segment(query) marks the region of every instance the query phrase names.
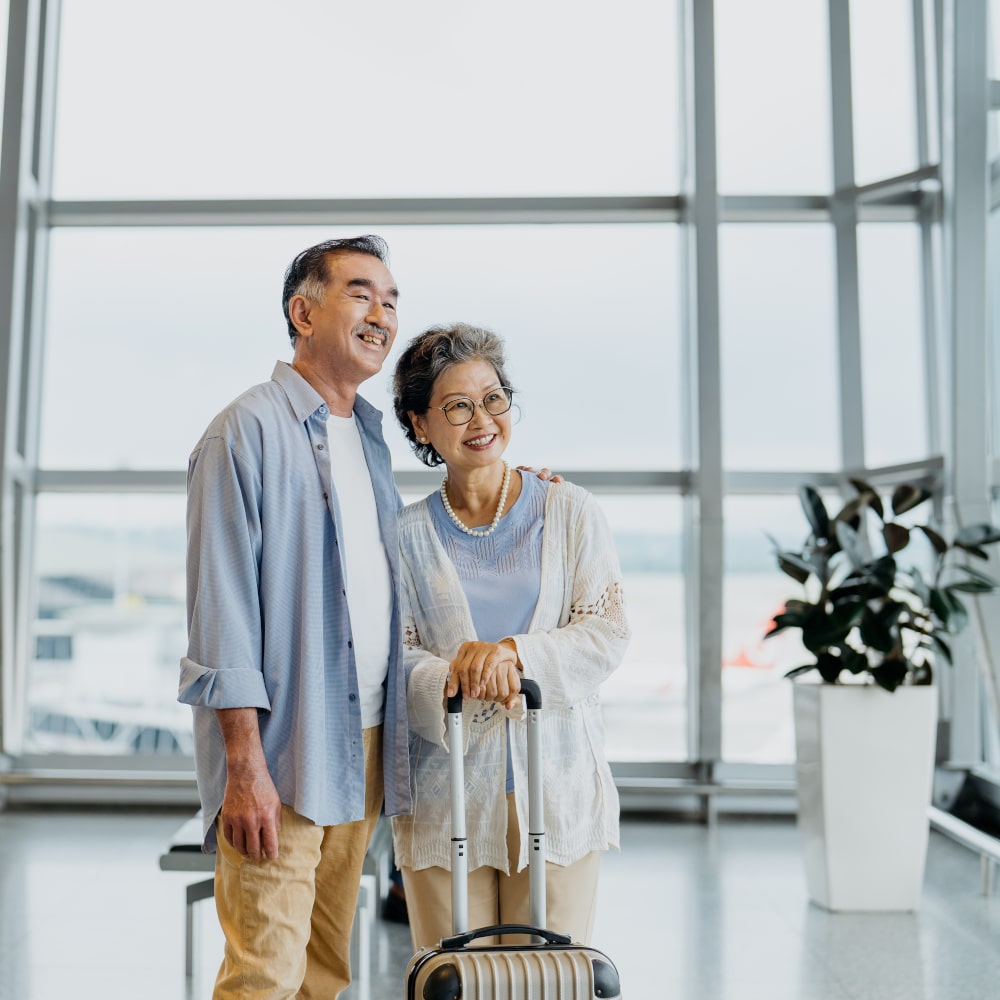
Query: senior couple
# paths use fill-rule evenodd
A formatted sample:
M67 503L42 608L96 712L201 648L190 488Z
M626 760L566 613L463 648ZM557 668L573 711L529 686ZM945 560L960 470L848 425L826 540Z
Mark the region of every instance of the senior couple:
M587 943L593 930L600 852L618 845L618 799L603 748L599 686L621 662L628 639L619 567L608 527L591 495L571 484L550 481L508 465L514 390L499 337L466 323L430 329L412 339L397 360L393 381L395 415L418 458L445 473L438 491L404 509L394 485L379 412L357 394L361 383L380 372L396 337L398 292L381 238L366 236L324 242L299 253L286 270L282 304L293 351L291 363L277 362L270 381L247 390L212 421L190 456L188 479L188 651L181 663L179 699L193 706L196 770L203 809L205 850L216 852L215 896L226 945L214 993L215 998L336 998L350 982L349 943L362 862L383 805L392 820L397 864L402 869L414 948L432 945L451 931L448 760L444 699L462 691L466 732L470 926L528 922L526 728L519 695L520 677L534 678L544 694L547 925Z

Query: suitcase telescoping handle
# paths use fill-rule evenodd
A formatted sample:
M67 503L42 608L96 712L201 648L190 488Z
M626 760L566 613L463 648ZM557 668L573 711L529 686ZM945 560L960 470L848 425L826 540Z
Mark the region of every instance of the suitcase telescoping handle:
M526 701L529 811L528 821L529 865L529 919L536 929L544 927L546 920L544 813L542 779L541 715L542 701L539 685L533 680L521 677L520 687ZM461 693L447 699L447 725L449 737L452 833L451 850L453 934L458 935L468 932L468 862L464 779L462 699Z

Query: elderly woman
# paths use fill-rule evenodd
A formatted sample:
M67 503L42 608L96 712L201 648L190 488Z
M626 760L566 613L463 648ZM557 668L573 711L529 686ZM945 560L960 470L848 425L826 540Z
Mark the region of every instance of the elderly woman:
M547 858L547 925L589 943L595 914L600 852L619 845L619 803L604 748L599 686L620 665L629 636L622 598L621 574L608 526L591 495L572 484L547 482L511 469L503 457L510 441L512 392L501 339L486 330L463 324L430 329L412 340L395 366L393 408L416 454L428 466L446 465L446 475L438 491L401 511L400 532L413 815L393 817L396 858L403 875L414 948L431 945L451 932L449 768L444 699L462 690L464 700L470 927L528 922L526 726L518 693L520 676L536 679L543 693L544 799Z

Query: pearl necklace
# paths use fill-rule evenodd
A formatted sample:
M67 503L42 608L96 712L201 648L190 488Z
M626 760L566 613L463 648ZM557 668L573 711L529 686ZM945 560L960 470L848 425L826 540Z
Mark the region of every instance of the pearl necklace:
M439 491L445 511L451 520L460 530L469 535L477 537L486 537L493 533L499 524L507 498L510 479L510 466L504 461L504 474L500 496L494 517L489 527L484 530L475 530L468 527L460 520L451 507L447 492L447 477L443 480Z

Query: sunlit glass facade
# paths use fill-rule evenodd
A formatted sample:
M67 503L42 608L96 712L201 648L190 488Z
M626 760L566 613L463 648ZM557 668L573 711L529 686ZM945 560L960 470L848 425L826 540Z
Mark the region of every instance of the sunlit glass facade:
M617 539L633 638L625 663L603 688L609 752L625 801L655 807L705 805L709 792L773 789L777 807L793 808L790 670L806 656L790 637L763 638L795 586L775 566L771 539L792 547L806 536L796 489L810 481L835 503L850 474L886 487L917 475L934 484L942 516L963 519L1000 509L998 299L1000 143L997 139L999 4L971 0L622 0L612 17L520 0L486 11L452 0L397 6L371 73L368 33L344 4L319 1L138 5L129 0L45 0L2 7L7 65L0 193L0 303L5 325L4 488L0 501L0 776L12 796L55 772L112 789L145 776L147 796L192 794L189 713L176 703L178 662L185 648L184 492L187 456L211 416L291 354L280 309L281 274L294 253L329 236L377 232L387 239L400 295L400 334L388 367L361 390L380 410L404 500L436 490L441 472L420 466L392 418L389 369L407 339L433 324L461 321L492 328L506 339L513 394L511 460L554 469L596 494ZM996 701L1000 664L978 669L972 649L941 682L947 757L1000 767Z

